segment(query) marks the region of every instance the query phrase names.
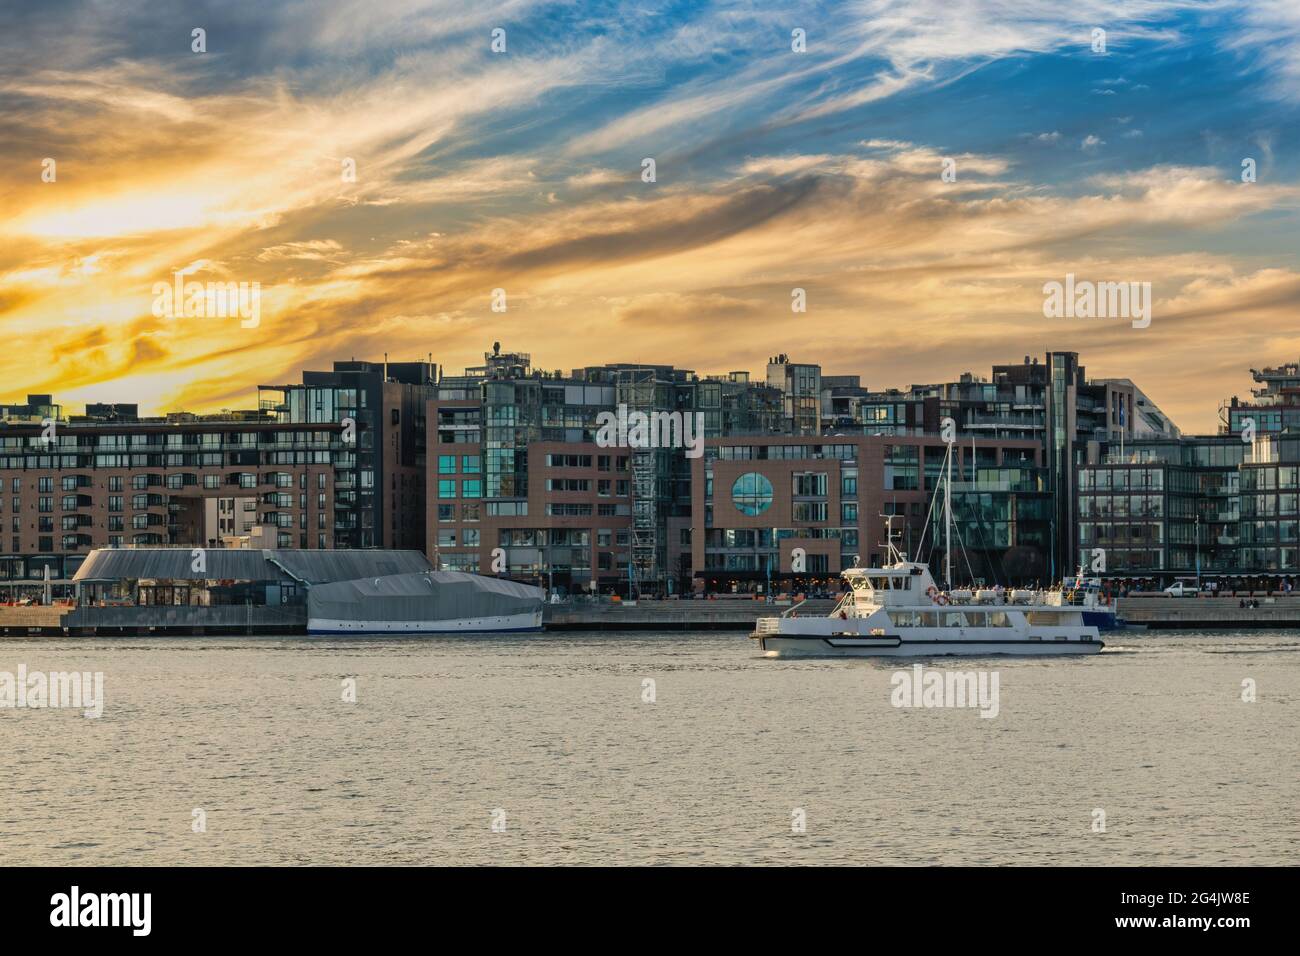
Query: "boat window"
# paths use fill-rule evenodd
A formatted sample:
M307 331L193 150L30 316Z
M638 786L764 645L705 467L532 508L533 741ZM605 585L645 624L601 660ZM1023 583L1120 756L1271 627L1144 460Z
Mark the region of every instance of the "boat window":
M942 626L947 627L960 627L964 626L963 616L961 612L955 612L949 611L947 612L942 612Z
M891 578L891 587L896 590L904 590L908 588L909 583L905 578L897 577Z
M1011 626L1011 622L1007 613L999 611L997 612L988 612L988 626L995 627L1007 627Z
M985 612L966 612L968 625L972 627L985 627L987 619Z
M939 616L938 612L920 612L921 626L933 628L938 626Z
M1027 621L1030 625L1039 626L1043 625L1050 626L1060 623L1061 617L1051 612L1041 611L1031 611L1026 614Z
M900 627L915 627L918 623L918 613L911 611L891 611L887 613L893 625Z
M864 591L870 590L870 588L868 580L864 578L853 578L851 581L852 586L855 590Z

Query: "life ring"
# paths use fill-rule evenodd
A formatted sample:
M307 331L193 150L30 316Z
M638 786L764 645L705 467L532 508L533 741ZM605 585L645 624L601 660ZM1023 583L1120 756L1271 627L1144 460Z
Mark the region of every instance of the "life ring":
M947 606L949 603L949 597L945 594L938 594L935 598L935 603L936 603L942 606Z
M927 596L933 600L936 596L938 594L938 590L936 586L932 585L927 589Z

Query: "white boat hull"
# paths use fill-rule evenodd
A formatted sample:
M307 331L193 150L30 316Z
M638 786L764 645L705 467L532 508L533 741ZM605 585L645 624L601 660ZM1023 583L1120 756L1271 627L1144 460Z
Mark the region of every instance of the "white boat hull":
M897 636L879 637L763 634L754 636L759 642L766 657L904 657L1013 655L1018 656L1052 656L1098 654L1105 645L1094 636L1079 636L1060 639L982 639L976 636L957 639L902 639Z
M542 610L512 615L459 619L420 621L362 621L313 618L308 620L308 634L431 634L541 631L542 627Z
M904 560L891 541L890 548L895 560L888 568L848 568L841 573L850 588L827 617L799 617L796 608L779 617L759 617L751 637L759 642L766 657L816 657L1053 656L1098 654L1104 647L1096 626L1086 621L1083 608L1073 604L1065 591L1042 592L1025 589L939 590L925 565Z

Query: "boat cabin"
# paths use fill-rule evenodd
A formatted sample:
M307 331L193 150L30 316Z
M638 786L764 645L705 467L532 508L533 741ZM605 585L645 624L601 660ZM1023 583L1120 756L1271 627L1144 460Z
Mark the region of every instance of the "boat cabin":
M925 566L914 562L903 562L888 568L854 568L843 571L842 576L850 585L855 605L872 604L886 606L914 606L932 603L934 584L933 578Z

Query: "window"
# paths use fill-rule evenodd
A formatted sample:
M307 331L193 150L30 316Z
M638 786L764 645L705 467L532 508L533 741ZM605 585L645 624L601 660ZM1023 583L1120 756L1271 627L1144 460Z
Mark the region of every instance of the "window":
M731 491L732 500L738 510L743 514L754 516L764 513L772 505L773 489L771 483L764 475L750 471L738 477L733 484Z
M478 479L464 479L462 482L462 497L467 498L480 498L482 491L482 482Z
M825 497L827 493L827 475L823 473L794 473L792 477L792 493L798 497Z
M456 497L456 481L453 479L440 479L438 483L438 497L443 499Z
M456 474L456 455L439 455L438 474Z
M476 455L463 455L461 467L462 473L469 474L476 474L481 471L480 458Z
M792 520L796 522L823 522L827 520L828 514L828 506L826 502L795 502L792 509Z

